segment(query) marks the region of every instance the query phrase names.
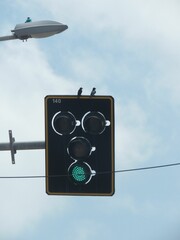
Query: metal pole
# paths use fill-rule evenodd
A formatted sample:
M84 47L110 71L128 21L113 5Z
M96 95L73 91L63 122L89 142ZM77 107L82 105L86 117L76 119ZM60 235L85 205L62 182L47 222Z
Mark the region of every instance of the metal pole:
M45 142L43 141L37 141L35 142L15 142L13 143L13 147L15 151L18 150L26 150L41 149L45 149ZM11 148L10 143L0 143L0 151L6 151L11 150Z
M15 164L15 155L17 150L28 150L41 149L45 149L45 141L26 142L15 142L15 138L13 138L11 129L10 131L9 129L9 138L10 142L8 143L0 143L0 151L11 151L11 154L12 164Z

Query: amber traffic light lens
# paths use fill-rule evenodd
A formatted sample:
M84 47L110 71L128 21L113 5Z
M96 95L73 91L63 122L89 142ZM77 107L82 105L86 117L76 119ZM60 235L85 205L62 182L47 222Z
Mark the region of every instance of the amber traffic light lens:
M89 157L90 153L91 153L92 147L90 143L86 138L82 137L76 137L70 141L68 147L68 152L71 157L72 158L76 160L84 160Z

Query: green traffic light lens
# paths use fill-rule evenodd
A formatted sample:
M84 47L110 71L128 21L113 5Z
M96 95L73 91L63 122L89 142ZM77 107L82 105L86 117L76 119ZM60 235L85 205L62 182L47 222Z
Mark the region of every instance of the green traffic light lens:
M57 133L61 135L65 135L70 134L75 130L76 124L76 120L73 114L69 112L58 112L58 114L57 112L53 118L52 123L53 128L55 131Z
M72 158L76 160L84 160L88 158L91 153L92 149L92 147L88 139L87 139L83 137L76 137L72 139L71 140L69 143L67 150L68 152L71 157Z
M86 163L81 163L78 162L74 163L70 166L68 171L69 175L70 178L73 183L77 185L86 184L89 182L92 176L91 175L91 170L90 166Z
M82 124L84 131L90 134L94 135L98 135L102 133L105 129L106 125L106 120L103 114L99 112L89 112L83 117Z
M81 182L85 181L86 177L86 174L83 167L77 166L75 166L72 171L72 176L76 181Z

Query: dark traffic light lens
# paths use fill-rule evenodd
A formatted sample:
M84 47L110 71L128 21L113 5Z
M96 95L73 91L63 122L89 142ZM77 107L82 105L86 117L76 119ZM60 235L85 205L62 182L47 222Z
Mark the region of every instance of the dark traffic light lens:
M82 122L83 127L84 131L90 134L96 135L100 134L105 130L106 124L106 120L104 116L104 115L99 112L90 112L86 114L83 119Z
M91 171L91 169L88 164L84 163L81 163L77 162L75 163L74 163L69 167L68 172L69 176L71 180L74 184L87 184L90 180L92 176Z
M84 160L89 157L90 154L92 150L92 147L90 143L86 138L82 137L76 137L72 139L69 143L67 150L69 154L73 159L78 160Z
M60 134L61 135L65 135L70 134L75 130L76 124L76 120L73 114L69 112L58 112L54 117L52 121L52 125L56 133Z

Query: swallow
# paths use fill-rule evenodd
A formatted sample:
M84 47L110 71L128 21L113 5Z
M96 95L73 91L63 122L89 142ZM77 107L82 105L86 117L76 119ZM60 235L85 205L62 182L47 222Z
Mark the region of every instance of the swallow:
M77 93L78 96L81 96L82 92L82 89L84 88L80 87Z
M92 90L90 95L93 96L96 94L96 90L95 86Z

